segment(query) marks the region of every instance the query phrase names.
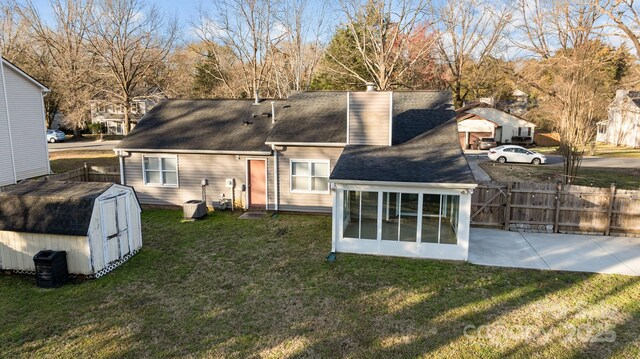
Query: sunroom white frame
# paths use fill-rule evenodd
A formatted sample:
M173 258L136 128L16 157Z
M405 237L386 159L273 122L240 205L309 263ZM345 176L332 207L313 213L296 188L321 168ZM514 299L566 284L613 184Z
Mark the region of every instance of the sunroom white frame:
M360 184L332 181L335 185L335 190L333 194L333 205L332 252L338 252L395 256L457 260L467 260L468 256L469 233L471 202L471 195L476 184L453 184L449 187L443 184L426 184L386 185L378 183L364 182ZM446 244L423 242L421 240L422 216L418 216L417 231L417 240L413 242L382 240L383 196L384 191L392 193L451 195L459 196L457 232L457 244ZM377 240L344 237L344 209L345 191L378 192L378 202ZM418 206L422 209L423 201L423 195L418 196Z

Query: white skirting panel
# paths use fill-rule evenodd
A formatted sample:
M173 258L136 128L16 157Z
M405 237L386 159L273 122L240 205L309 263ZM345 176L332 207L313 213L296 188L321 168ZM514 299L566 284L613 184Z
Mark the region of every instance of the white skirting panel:
M390 241L383 241L347 238L340 238L337 242L337 252L378 255L418 258L426 258L450 260L467 260L467 249L460 245L425 243Z

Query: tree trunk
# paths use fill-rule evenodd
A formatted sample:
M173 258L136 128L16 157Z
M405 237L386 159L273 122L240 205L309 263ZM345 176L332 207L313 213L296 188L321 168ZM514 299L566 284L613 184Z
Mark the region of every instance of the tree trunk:
M124 108L124 113L123 134L127 136L130 131L131 127L130 118L130 102L128 99L125 101Z

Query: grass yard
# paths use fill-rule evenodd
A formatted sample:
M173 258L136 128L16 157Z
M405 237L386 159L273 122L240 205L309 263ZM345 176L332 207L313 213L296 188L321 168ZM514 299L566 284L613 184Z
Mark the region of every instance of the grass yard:
M616 146L602 143L596 144L595 152L595 156L602 157L612 157L635 158L640 158L640 149L636 148L621 146ZM531 149L538 152L546 154L550 154L559 155L558 146L552 146L548 147L532 147ZM590 148L585 149L585 156L590 156Z
M494 181L505 181L550 182L555 183L563 178L563 170L561 166L552 166L548 165L534 166L527 164L512 164L514 163L501 164L490 161L478 164ZM614 181L618 188L627 189L640 189L640 169L636 168L598 168L580 167L575 183L577 185L601 187L609 187Z
M37 289L32 276L0 275L0 346L3 357L150 357L173 356L218 357L351 357L374 358L430 356L449 357L573 357L640 357L640 278L632 277L483 267L461 262L419 260L340 254L337 262L330 264L324 260L330 248L330 217L281 215L277 218L241 221L234 218L241 213L215 213L202 221L181 223L181 211L147 209L143 214L144 249L131 260L103 278L71 284L55 290Z
M83 167L84 163L89 165L104 166L118 166L119 164L118 159L114 151L81 150L70 150L68 151L64 151L50 152L49 156L51 169L54 173L59 173L68 171Z

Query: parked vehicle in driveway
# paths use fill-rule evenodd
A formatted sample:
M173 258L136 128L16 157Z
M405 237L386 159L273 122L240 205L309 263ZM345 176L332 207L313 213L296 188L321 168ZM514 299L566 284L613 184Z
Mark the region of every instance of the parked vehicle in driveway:
M489 159L502 163L512 162L515 163L530 163L536 165L547 163L547 158L542 154L525 148L520 146L510 145L505 145L491 149L488 154Z
M47 141L48 142L52 143L64 141L65 139L65 133L59 130L47 130L47 135L46 133Z
M512 139L510 144L519 146L528 147L534 146L534 143L532 142L532 138L528 136L514 136L510 138Z
M488 150L492 148L497 147L497 143L494 138L490 137L483 137L478 140L476 144L478 149L483 150Z

